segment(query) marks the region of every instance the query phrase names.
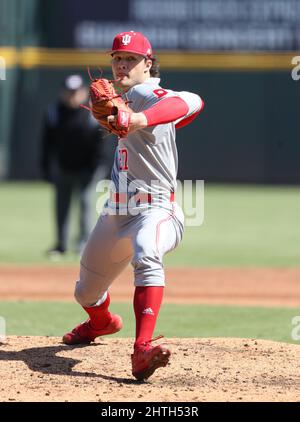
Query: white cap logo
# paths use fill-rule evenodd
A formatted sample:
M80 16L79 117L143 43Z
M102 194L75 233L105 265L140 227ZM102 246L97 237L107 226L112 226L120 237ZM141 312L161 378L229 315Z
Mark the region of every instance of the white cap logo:
M123 36L122 37L122 44L126 46L127 45L131 42L131 38L133 38L129 35L127 34Z

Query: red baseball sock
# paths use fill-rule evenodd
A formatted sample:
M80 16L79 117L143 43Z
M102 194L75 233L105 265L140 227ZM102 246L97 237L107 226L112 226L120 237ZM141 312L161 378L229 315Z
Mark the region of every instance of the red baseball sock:
M108 312L108 308L110 304L110 296L108 292L106 300L99 306L87 307L83 307L84 309L88 314L90 318L90 325L92 329L98 330L106 327L111 320L111 315L109 311Z
M162 301L163 296L164 288L163 286L150 286L146 287L136 287L134 297L134 309L136 320L136 339L134 347L138 347L141 343L149 341L152 337L154 331L157 318L160 308Z

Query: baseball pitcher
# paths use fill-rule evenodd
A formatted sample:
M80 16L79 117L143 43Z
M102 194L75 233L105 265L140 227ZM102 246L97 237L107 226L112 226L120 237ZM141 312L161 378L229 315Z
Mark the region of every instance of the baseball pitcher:
M163 263L164 255L177 247L183 237L184 223L183 213L175 199L178 158L175 140L176 130L190 123L200 112L204 106L203 100L197 95L189 92L175 92L160 86L158 65L152 51L151 44L142 33L131 31L115 35L111 52L114 83L105 79L93 80L90 88L92 113L101 125L119 136L112 172L110 196L89 239L81 259L80 276L75 288L75 298L85 310L89 316L88 320L74 328L71 332L64 335L63 342L70 345L94 342L96 337L118 332L122 327L122 318L109 312L110 296L108 291L112 282L130 262L133 268L135 289L133 303L136 321L136 336L133 353L131 357L133 377L141 381L151 376L157 368L167 366L171 353L166 345L153 345L152 337L163 297L165 282Z

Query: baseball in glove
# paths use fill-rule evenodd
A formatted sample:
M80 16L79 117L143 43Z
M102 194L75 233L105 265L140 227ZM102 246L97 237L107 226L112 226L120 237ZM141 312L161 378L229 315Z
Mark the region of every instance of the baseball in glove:
M112 81L103 78L95 79L91 78L92 82L90 86L91 111L94 117L99 123L104 128L120 137L124 137L128 134L132 111L128 106L126 102L122 99L121 95L116 93L114 86ZM115 116L113 122L109 121L108 116Z

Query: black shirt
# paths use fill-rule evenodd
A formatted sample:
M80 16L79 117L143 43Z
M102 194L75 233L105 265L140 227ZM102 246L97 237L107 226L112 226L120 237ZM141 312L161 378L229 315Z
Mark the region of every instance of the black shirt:
M88 170L93 171L102 163L103 155L103 132L96 121L87 110L80 107L76 109L70 108L59 102L50 106L47 111L44 125L43 136L42 159L42 169L45 176L49 175L54 162L57 167L63 170L70 171L75 171Z

